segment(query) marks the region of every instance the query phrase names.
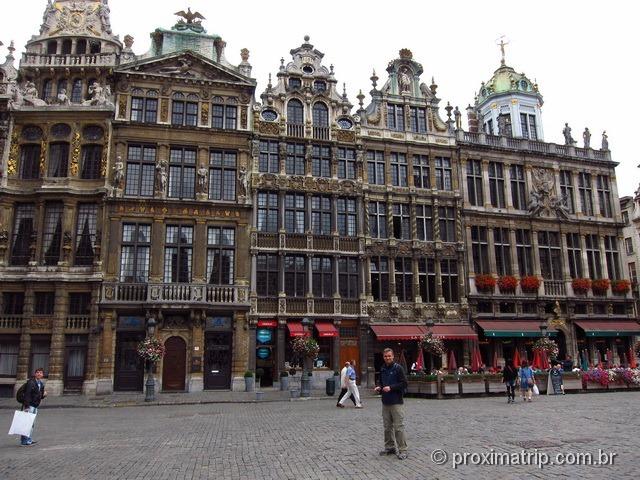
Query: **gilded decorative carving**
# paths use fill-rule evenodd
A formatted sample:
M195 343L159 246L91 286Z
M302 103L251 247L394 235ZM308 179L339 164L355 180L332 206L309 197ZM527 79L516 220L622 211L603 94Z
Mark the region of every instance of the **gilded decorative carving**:
M81 138L80 133L77 129L73 134L72 139L71 152L70 175L73 177L78 176L81 145Z
M120 119L126 119L127 117L127 111L128 97L125 95L120 94L119 97L119 112L118 114Z
M161 101L160 121L164 123L168 122L169 103L169 99L165 98L164 97Z
M245 129L247 129L248 125L247 111L247 107L245 106L241 106L240 111L240 128Z
M339 130L337 132L337 140L340 142L346 142L351 143L355 142L355 132L351 131Z
M17 175L17 171L19 152L19 141L20 133L17 127L12 136L7 167L7 174L11 176Z
M277 123L269 122L260 122L259 125L259 132L263 134L276 135L280 134L279 133L279 126Z
M49 318L45 318L33 317L31 320L31 329L34 330L46 330L50 328L51 328L51 321Z
M209 104L207 103L202 103L201 106L201 119L200 117L201 124L206 125L209 123Z
M48 144L47 139L47 135L43 134L41 142L41 148L39 166L40 174L43 178L46 174L46 168L47 148Z
M108 141L107 143L103 149L101 163L101 175L103 179L107 176L108 154Z

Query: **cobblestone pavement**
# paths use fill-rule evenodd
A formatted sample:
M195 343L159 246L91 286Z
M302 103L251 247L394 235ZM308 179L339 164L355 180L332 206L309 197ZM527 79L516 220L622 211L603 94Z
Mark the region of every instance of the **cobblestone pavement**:
M326 479L445 479L472 478L476 480L502 478L637 478L636 454L640 445L640 418L637 414L640 394L636 392L534 397L534 403L509 405L499 397L444 400L409 399L406 403L406 426L410 457L402 462L393 456L381 457L377 454L382 446L382 427L379 399L367 398L364 409L336 409L333 401L317 400L244 404L222 404L108 408L43 409L39 415L34 436L39 443L31 447L20 447L18 437L3 436L0 442L0 478L4 480L31 478L56 479ZM599 448L606 454L615 453L613 466L524 465L514 466L490 466L487 462L507 461L498 454L508 454L512 462L524 463L523 450L531 462L548 455L550 461L556 461L556 454L565 454L568 461L575 460L570 454L592 454L597 462ZM7 432L11 419L11 412L2 409L0 426ZM453 469L452 460L464 461L463 453L468 455L466 464ZM441 466L442 452L448 457Z

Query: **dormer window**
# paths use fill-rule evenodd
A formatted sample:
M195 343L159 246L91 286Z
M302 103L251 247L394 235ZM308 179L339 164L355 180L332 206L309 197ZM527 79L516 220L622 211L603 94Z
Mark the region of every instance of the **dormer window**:
M537 140L536 116L533 114L521 113L520 116L522 135L523 138L528 138L532 140Z
M405 131L404 109L402 105L387 104L387 125L389 129L399 131Z
M269 109L267 109L262 112L262 119L265 121L271 122L276 121L277 117L278 116L276 111Z
M289 87L289 89L293 90L298 89L300 89L302 86L302 82L300 78L294 78L296 77L292 78L289 78L289 83L288 81Z
M327 85L325 81L317 80L313 82L313 88L316 93L325 92L327 89Z
M156 123L157 119L158 101L158 92L151 90L145 93L145 91L140 89L136 89L132 92L131 115L131 121L133 122Z
M191 94L186 97L183 93L178 92L173 95L172 110L172 125L181 126L197 126L198 108L197 95Z
M313 67L309 65L305 65L302 69L305 74L312 74L314 71Z
M234 98L229 98L225 101L222 97L214 97L212 101L212 128L225 129L231 129L235 130L237 127L237 100Z

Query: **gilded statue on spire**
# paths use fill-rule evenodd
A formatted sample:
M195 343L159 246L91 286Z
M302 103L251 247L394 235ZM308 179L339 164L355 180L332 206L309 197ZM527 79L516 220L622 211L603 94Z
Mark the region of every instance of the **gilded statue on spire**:
M500 47L501 53L501 65L504 66L505 64L505 46L509 44L509 42L504 42L505 36L503 35L499 37L499 42L500 43L496 42Z

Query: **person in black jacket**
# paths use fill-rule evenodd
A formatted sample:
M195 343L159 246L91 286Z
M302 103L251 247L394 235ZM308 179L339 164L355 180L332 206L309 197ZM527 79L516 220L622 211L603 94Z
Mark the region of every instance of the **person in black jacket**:
M396 454L399 459L403 460L407 458L407 446L404 429L404 419L403 394L407 387L407 381L405 372L402 366L394 361L394 353L392 349L386 348L383 352L384 365L382 367L380 373L380 380L378 384L375 388L376 392L381 394L383 423L384 427L384 450L380 452L380 455L387 455Z
M504 369L502 373L503 378L503 382L505 383L507 390L508 403L515 403L515 387L518 373L512 363L512 359L507 359Z
M23 410L32 413L37 413L37 411L42 399L47 396L42 379L44 375L44 370L41 368L36 369L32 378L28 380L24 393ZM32 445L38 442L32 440L31 435L27 436L21 436L21 445L26 446Z

